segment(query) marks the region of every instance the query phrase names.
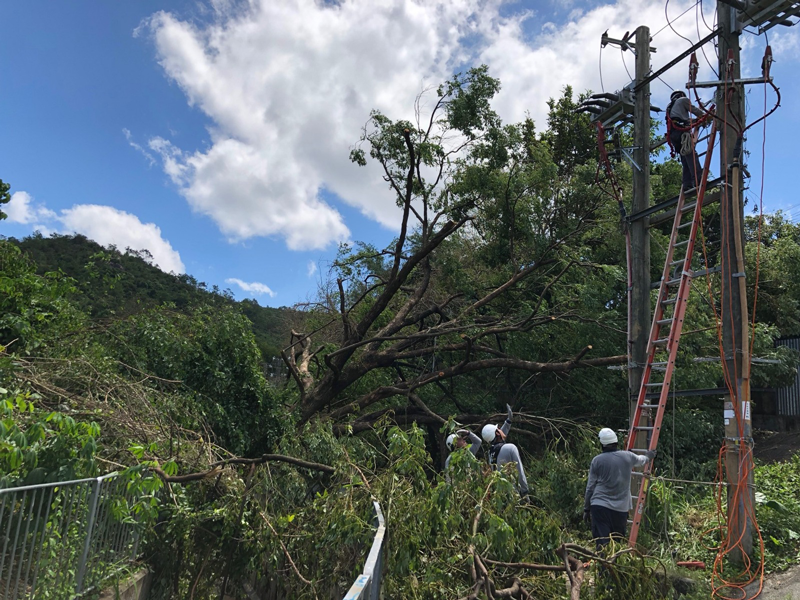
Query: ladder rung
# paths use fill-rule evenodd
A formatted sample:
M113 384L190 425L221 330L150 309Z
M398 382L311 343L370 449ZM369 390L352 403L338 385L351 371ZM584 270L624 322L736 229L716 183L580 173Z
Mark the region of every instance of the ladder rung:
M655 427L651 426L634 426L633 428L638 430L645 431L651 431L655 429Z
M647 383L646 382L645 387L652 387L663 386L663 382L656 382L654 383Z
M671 286L679 284L681 281L681 277L670 280L669 279L666 283L667 286Z
M653 344L654 346L665 345L666 345L669 340L669 338L662 338L654 341Z
M693 221L691 220L681 224L678 227L678 229L681 229L692 226L693 225Z
M660 325L662 325L670 323L675 319L671 317L665 319L657 320L657 324Z
M629 450L631 452L641 454L648 452L648 449L639 449L638 448Z
M670 262L670 266L677 266L685 263L686 260L685 257L684 258Z
M633 471L631 473L632 476L637 476L641 477L645 475L644 474L643 472Z
M660 406L657 404L642 404L641 407L643 409L647 409L649 410L656 409Z
M665 300L662 300L661 303L665 305L675 304L677 301L677 297L669 299Z
M691 210L696 207L697 202L695 202L688 204L684 205L683 210L682 208L683 211L687 211Z
M680 242L676 242L674 245L674 247L680 247L684 246L688 244L690 240L688 239Z

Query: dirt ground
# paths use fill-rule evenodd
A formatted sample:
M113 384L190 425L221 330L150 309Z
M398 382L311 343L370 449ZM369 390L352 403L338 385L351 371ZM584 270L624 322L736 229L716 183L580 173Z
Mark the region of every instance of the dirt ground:
M797 565L781 573L772 574L766 578L763 589L760 595L748 595L748 599L767 600L800 600L800 565ZM758 588L757 584L749 590L750 594L755 594Z
M800 432L782 432L756 431L754 434L754 454L756 459L762 462L768 463L788 460L794 454L800 451Z

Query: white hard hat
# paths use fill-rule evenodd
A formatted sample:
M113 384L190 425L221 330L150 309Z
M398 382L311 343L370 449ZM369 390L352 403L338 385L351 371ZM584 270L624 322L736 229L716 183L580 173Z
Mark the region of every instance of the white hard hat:
M686 97L686 93L681 90L675 90L670 94L670 99L673 100L678 99L676 98Z
M446 446L452 451L455 445L455 442L458 437L459 436L455 433L451 433L446 439Z
M605 446L610 444L617 443L618 439L616 433L612 429L608 428L604 428L599 431L598 436L601 444Z
M482 429L481 436L485 442L490 443L495 439L497 429L498 429L496 425L492 424L486 424Z

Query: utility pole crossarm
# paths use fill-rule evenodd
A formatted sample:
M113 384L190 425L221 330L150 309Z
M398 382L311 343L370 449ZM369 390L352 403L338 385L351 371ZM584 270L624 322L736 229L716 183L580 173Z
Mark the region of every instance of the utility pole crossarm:
M650 83L689 56L698 49L719 35L721 29L716 29L678 56L656 71L644 77L639 82L637 79L637 84L634 88L633 92L638 92L640 88Z

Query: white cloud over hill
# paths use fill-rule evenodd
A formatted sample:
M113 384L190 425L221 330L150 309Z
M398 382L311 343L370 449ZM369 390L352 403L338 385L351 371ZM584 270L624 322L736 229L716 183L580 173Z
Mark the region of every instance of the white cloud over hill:
M12 196L11 200L3 209L8 215L9 222L31 226L33 230L38 230L43 233L57 231L65 234L78 233L104 246L115 245L122 253L128 248L135 250L147 249L153 257L152 262L164 272L184 273L185 267L179 254L162 235L160 228L153 223L143 223L134 215L110 206L91 204L80 204L56 213L37 201L26 191L17 191Z

